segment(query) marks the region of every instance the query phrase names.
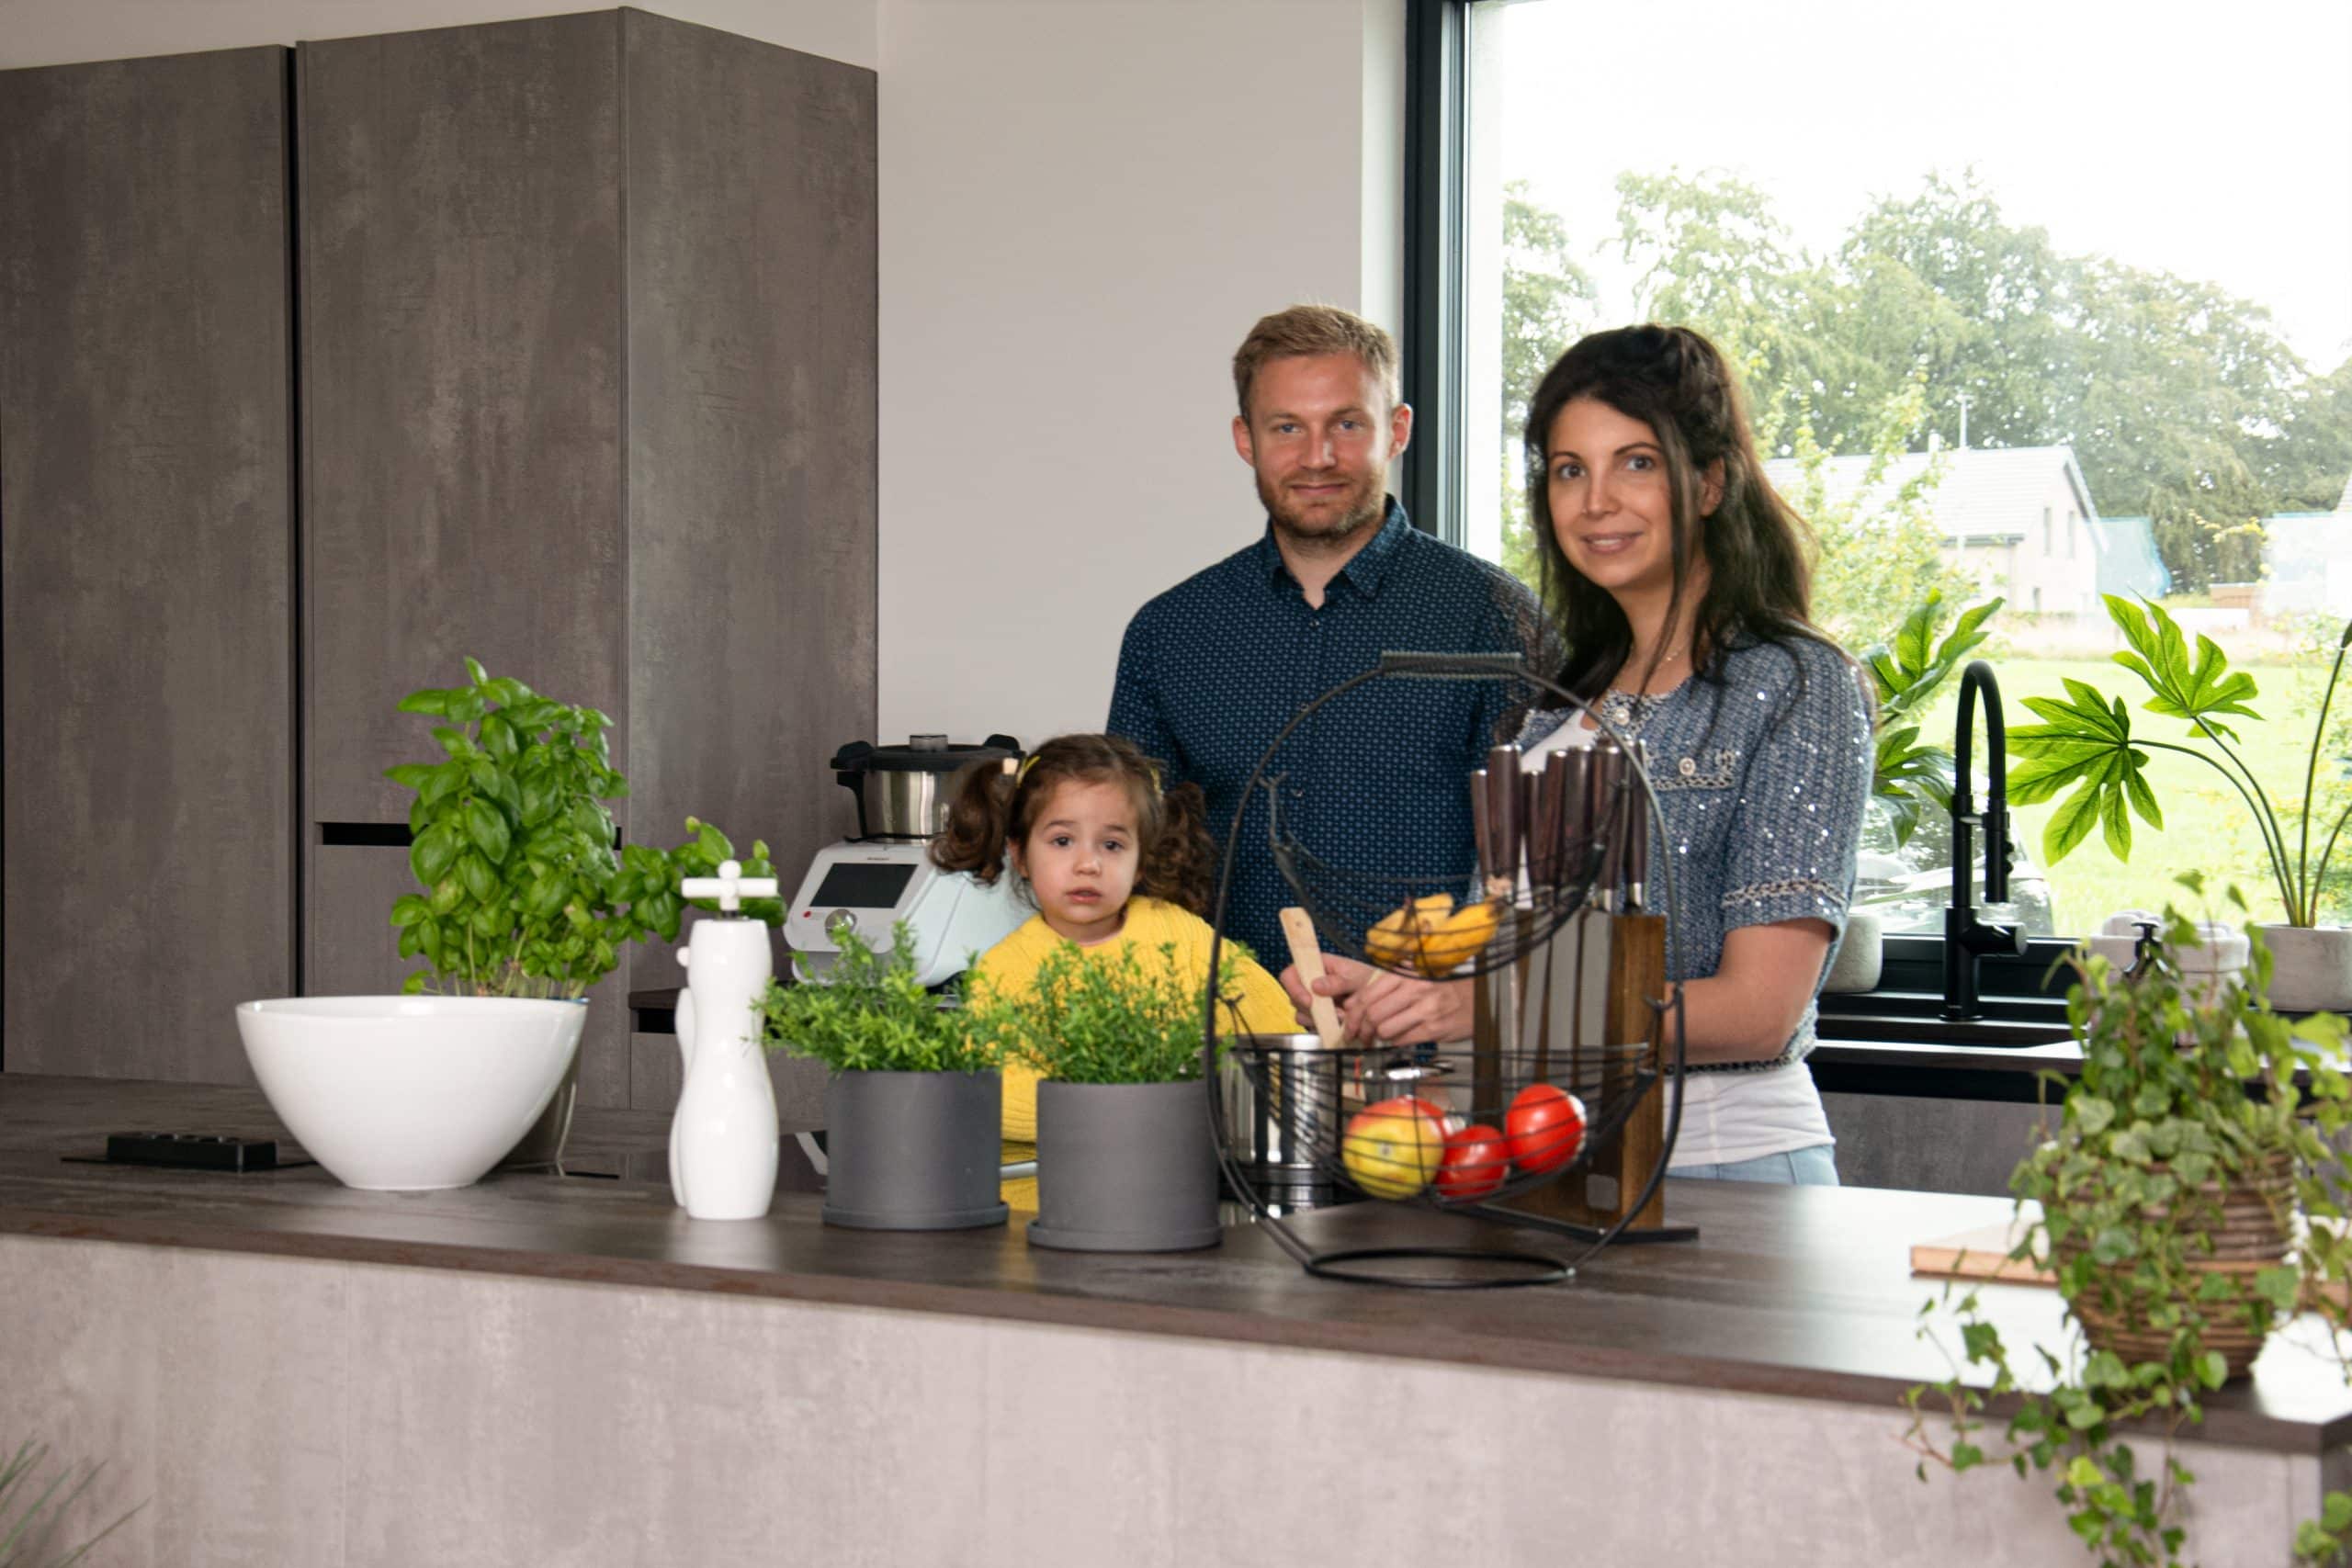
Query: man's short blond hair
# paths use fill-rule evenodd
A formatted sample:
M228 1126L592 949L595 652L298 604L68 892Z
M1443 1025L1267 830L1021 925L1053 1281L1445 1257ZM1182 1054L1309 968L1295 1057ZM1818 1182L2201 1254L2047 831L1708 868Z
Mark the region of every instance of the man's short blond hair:
M1376 379L1393 408L1399 400L1398 357L1395 341L1385 329L1349 311L1331 306L1301 304L1264 317L1254 325L1233 357L1233 372L1239 412L1245 422L1251 418L1250 394L1258 371L1272 359L1343 354L1354 355Z

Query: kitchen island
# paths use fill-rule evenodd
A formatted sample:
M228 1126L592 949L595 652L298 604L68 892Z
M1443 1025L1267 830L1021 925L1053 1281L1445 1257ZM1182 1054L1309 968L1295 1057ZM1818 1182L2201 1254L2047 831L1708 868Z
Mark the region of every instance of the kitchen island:
M2080 1561L2046 1484L1995 1473L1914 1480L1900 1393L1946 1368L1914 1329L1933 1284L1909 1277L1908 1245L2001 1220L1996 1200L1886 1191L1668 1184L1669 1214L1702 1227L1694 1243L1611 1248L1566 1285L1442 1294L1316 1280L1247 1223L1206 1252L1141 1258L1036 1251L1013 1229L911 1235L828 1229L808 1192L783 1190L764 1221L691 1223L645 1169L667 1120L646 1112L582 1112L580 1165L615 1177L507 1175L445 1194L361 1194L307 1167L240 1178L64 1163L128 1127L280 1135L255 1091L12 1077L0 1078L0 1410L68 1456L110 1461L90 1510L147 1503L96 1562L340 1564L745 1562L958 1563L1528 1561L1968 1563ZM2352 1477L2352 1400L2304 1324L2212 1405L2185 1459L2199 1475L2193 1527L2206 1564L2280 1562L2292 1522ZM2013 1343L2058 1330L2052 1292L2004 1285L1986 1296ZM1367 1204L1310 1220L1335 1238L1465 1223Z

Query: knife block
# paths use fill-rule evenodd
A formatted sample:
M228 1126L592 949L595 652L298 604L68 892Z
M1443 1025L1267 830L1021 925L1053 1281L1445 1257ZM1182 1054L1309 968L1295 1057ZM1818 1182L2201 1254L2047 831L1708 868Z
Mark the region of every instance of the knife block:
M1655 1002L1666 994L1664 917L1587 911L1564 923L1549 943L1522 964L1483 977L1477 987L1472 1068L1476 1084L1494 1087L1480 1104L1506 1105L1510 1092L1532 1080L1568 1084L1588 1104L1588 1114L1631 1089L1641 1068L1662 1069L1663 1018ZM1497 1202L1494 1206L1578 1230L1604 1231L1620 1221L1665 1155L1665 1092L1662 1078L1633 1106L1618 1134L1558 1180ZM1662 1189L1626 1224L1624 1239L1664 1239L1681 1231L1668 1228Z

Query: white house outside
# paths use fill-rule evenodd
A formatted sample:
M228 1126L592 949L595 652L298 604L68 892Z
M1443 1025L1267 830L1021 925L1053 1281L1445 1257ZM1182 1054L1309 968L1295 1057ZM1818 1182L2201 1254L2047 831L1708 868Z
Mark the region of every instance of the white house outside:
M1871 458L1862 456L1828 458L1824 478L1829 499L1840 503L1859 497L1864 508L1933 469L1936 475L1925 502L1940 533L1946 559L1974 581L1979 592L2004 596L2011 614L2104 619L2101 592L2162 593L2170 587L2144 517L2101 521L2070 446L2060 446L1944 449L1902 455L1891 461L1877 484L1862 493ZM1794 458L1768 462L1768 478L1783 491L1800 487L1803 468Z

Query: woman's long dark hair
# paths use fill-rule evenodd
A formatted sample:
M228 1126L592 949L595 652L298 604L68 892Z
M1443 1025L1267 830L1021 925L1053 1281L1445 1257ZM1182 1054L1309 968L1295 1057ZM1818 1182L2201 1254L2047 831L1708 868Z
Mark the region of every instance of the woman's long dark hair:
M1692 669L1702 671L1740 641L1782 641L1792 636L1826 640L1811 625L1805 525L1767 482L1736 378L1715 346L1689 328L1645 324L1590 334L1575 344L1551 367L1532 396L1523 434L1530 509L1541 565L1539 591L1565 652L1558 682L1589 701L1603 692L1634 653L1631 627L1612 596L1573 568L1559 543L1547 495L1551 426L1569 401L1589 397L1650 426L1663 453L1671 498L1672 588L1667 615L1669 627L1683 615L1692 560L1702 556L1708 570L1707 586L1690 613ZM1713 510L1702 514L1703 487L1719 464L1722 493Z

